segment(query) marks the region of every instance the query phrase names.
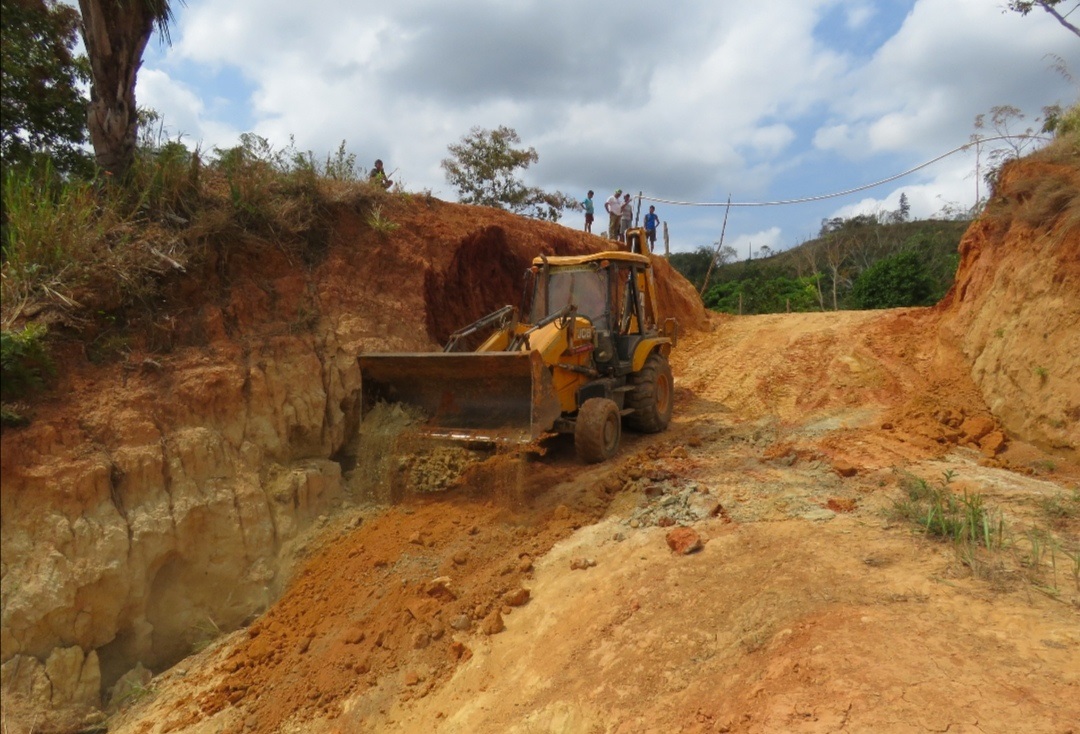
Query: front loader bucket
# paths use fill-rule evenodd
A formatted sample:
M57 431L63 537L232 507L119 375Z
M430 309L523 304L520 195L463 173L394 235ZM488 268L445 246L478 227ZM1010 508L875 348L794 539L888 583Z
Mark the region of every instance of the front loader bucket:
M358 359L361 370L362 409L365 413L376 401L398 402L419 407L428 418L420 428L425 434L450 439L530 443L551 429L561 412L549 372L538 352L481 352L477 353L421 353L361 355Z

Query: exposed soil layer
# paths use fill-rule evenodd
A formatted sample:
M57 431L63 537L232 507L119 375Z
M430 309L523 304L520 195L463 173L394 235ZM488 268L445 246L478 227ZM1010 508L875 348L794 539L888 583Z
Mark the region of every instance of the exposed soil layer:
M447 456L434 467L410 463L408 444L387 442L388 470L440 478L401 490L355 492L368 467L342 459L357 430L355 356L359 350L404 351L434 347L446 334L498 306L519 303L521 276L535 252L570 253L606 247L601 239L487 210L416 199L389 203L382 213L401 225L391 233L372 232L359 211L339 211L325 261L301 279L260 280L257 257L194 319L213 352L194 346L166 358L165 376L218 391L209 416L182 400L165 421L121 422L114 430L129 441L141 424L152 442L185 422L229 426L231 391L190 368L212 362L225 386L238 379L222 358L250 364L267 358L266 341L280 345L270 364L291 363L312 342L318 377L307 420L275 416L265 456L283 465L314 457L339 459L343 503L289 536L297 562L266 612L156 676L109 721L110 732L585 732L1070 731L1080 719L1080 585L1069 563L1080 555L1080 470L1072 412L1080 401L1066 375L1080 373L1076 345L1080 342L1080 319L1056 321L1049 314L1077 314L1077 200L1058 196L1054 218L1020 217L975 225L965 239L958 285L939 308L743 317L706 316L690 286L656 258L664 311L679 318L685 333L671 356L676 386L674 419L664 435L625 434L621 452L605 465L583 466L567 438L552 439L543 455L477 454L472 462ZM9 450L57 462L84 444L83 427L125 413L141 417L162 375L108 366L76 372L70 404L46 406L34 426L4 437L4 535L10 510L61 499L32 495L31 460L13 465ZM957 497L982 496L1009 542L996 553L961 551L896 518L895 505L918 480ZM304 413L301 402L282 386L264 397ZM134 487L118 479L112 487L131 509ZM138 398L122 399L113 381L125 375ZM1024 267L1028 259L1040 263L1022 279L995 274ZM1030 185L1018 167L1003 195ZM1021 420L1038 403L1041 420ZM1042 370L1025 380L1032 359Z

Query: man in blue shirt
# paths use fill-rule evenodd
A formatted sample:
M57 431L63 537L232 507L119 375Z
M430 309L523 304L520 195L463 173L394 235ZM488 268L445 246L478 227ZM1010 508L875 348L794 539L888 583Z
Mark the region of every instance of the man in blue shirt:
M594 204L593 200L594 192L590 189L585 200L581 202L585 212L585 220L584 231L588 233L592 233L592 224L594 220Z
M650 252L654 251L654 246L656 238L656 234L659 223L659 218L655 211L655 206L650 205L648 214L644 218L644 224Z

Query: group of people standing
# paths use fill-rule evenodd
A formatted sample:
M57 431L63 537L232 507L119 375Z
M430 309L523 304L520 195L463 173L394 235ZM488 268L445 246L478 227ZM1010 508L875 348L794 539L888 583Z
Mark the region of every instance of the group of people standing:
M626 243L626 234L633 220L633 206L630 193L624 194L621 189L616 189L611 197L606 200L604 207L609 214L608 239ZM654 250L659 219L654 206L650 205L649 210L643 221L649 252ZM369 175L370 180L386 189L390 188L393 182L385 170L382 159L376 159ZM593 202L594 191L589 190L586 197L581 203L585 213L584 232L591 233L595 215L594 200Z
M621 242L626 242L626 231L630 229L633 218L633 204L629 193L624 194L621 189L616 189L611 197L606 200L604 207L609 215L609 223L607 233L609 239ZM643 222L650 252L654 249L657 229L659 225L659 218L655 211L655 206L650 205L648 214L645 215ZM590 190L585 199L581 202L585 212L585 232L591 233L595 215L595 211L593 199L594 191Z

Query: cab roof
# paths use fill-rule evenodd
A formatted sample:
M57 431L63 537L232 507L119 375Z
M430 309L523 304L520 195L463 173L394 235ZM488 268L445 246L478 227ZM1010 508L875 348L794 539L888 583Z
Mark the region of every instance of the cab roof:
M647 256L626 251L605 251L591 254L572 256L550 256L545 258L537 256L531 263L535 266L543 266L546 260L547 265L555 267L560 266L575 266L604 260L639 264L649 268L651 264Z

